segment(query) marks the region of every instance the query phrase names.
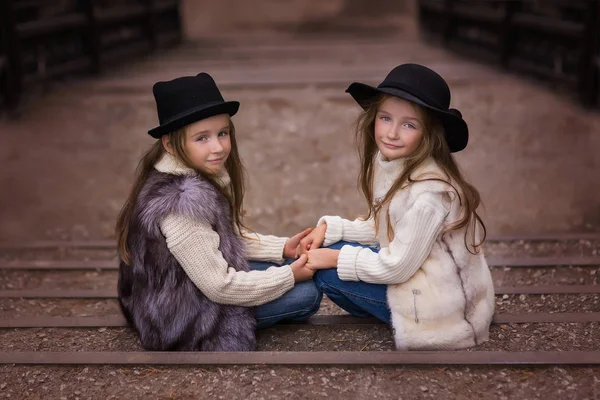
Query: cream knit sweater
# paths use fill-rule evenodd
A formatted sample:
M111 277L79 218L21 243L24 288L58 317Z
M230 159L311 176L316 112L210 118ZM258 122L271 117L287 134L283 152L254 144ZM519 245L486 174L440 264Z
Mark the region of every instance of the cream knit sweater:
M442 230L445 218L449 210L448 204L442 200L442 193L425 193L419 197L410 210L393 226L394 236L390 243L387 234L387 209L382 211L376 233L374 219L349 221L338 216L323 216L316 226L326 223L327 227L323 247L342 240L369 245L379 244L380 248L379 254L367 248L343 246L339 254L337 268L339 278L348 281L361 281L380 284L395 284L405 282L417 271L429 254L438 235ZM375 200L383 198L403 170L403 159L384 161L380 152L375 163L374 188Z
M217 303L245 306L254 306L266 303L279 297L294 286L294 279L290 266L271 267L264 271L237 271L229 267L218 248L220 241L219 236L206 221L194 220L175 214L169 214L162 220L160 226L168 247L188 276L201 291L211 300ZM244 233L251 238L243 238L246 245L249 259L282 264L283 251L287 238L266 235ZM195 171L182 164L174 157L166 153L155 166L156 170L165 173L180 175L195 175ZM224 188L231 182L227 173L224 169L218 180Z

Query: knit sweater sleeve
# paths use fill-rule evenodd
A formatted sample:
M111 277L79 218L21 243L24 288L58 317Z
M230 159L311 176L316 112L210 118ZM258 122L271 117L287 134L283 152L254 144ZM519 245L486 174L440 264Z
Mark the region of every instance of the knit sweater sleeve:
M251 232L244 230L241 236L245 243L249 260L272 262L280 265L284 262L283 255L283 250L288 238L284 237L279 237L271 235L263 235L255 232Z
M341 280L352 281L362 281L381 284L396 284L405 282L419 269L429 254L437 237L442 230L447 211L442 200L442 194L428 192L419 195L412 206L397 223L394 230L394 237L388 247L382 248L378 254L367 248L344 246L340 251L338 259L338 275Z
M367 220L357 219L352 221L336 216L324 216L318 221L317 226L321 226L325 222L327 226L323 246L328 246L341 240L360 243L366 245L372 245L377 243L375 225L373 217Z
M217 303L244 306L254 306L266 303L279 297L289 290L294 286L294 279L290 266L272 267L264 271L237 271L227 263L219 249L220 238L207 221L195 220L176 214L168 214L161 222L160 226L170 251L178 261L192 282L211 300Z

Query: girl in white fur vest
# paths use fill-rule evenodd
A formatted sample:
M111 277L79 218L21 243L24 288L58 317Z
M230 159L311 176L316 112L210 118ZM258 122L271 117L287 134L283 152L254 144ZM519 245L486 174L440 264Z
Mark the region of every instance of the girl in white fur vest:
M320 219L315 230L301 241L298 252L308 253L307 266L318 271L314 277L318 288L342 308L356 316L373 316L393 325L397 349L457 349L471 347L487 341L495 303L492 278L480 247L485 237L485 227L476 210L480 202L479 192L464 179L451 153L464 149L468 141L468 128L459 111L450 108L450 91L444 79L429 68L414 64L404 64L393 69L377 88L354 82L347 90L364 110L357 122L357 138L361 163L359 185L369 205L368 217L350 221L337 216L325 216Z

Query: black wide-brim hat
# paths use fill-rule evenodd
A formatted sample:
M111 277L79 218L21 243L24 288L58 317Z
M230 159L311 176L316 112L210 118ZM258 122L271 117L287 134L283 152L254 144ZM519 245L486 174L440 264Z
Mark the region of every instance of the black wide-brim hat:
M401 98L426 108L431 111L439 118L445 129L445 137L451 152L457 152L463 150L468 144L468 127L459 110L449 108L451 95L448 85L440 75L427 67L417 64L403 64L394 68L386 77L383 82L376 87L357 82L352 83L346 90L365 111L383 94Z
M180 77L170 81L163 81L155 83L153 87L153 93L155 98L160 125L148 131L148 134L157 139L166 134L203 119L222 114L235 115L239 108L239 101L225 101L212 77L206 73L201 73L195 76Z

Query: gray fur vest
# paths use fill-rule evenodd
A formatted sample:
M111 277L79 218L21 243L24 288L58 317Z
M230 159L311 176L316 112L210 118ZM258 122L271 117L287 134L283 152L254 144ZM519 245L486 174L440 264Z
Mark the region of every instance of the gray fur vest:
M193 351L250 351L256 348L255 328L256 321L250 308L218 304L211 301L195 286L169 250L159 225L164 216L173 213L209 222L220 237L219 249L230 266L239 271L248 271L244 243L233 231L229 204L226 198L210 183L201 177L168 174L153 170L141 190L129 228L128 243L132 261L131 265L120 262L118 293L121 308L129 323L138 331L142 345L147 350L166 351L170 350Z

